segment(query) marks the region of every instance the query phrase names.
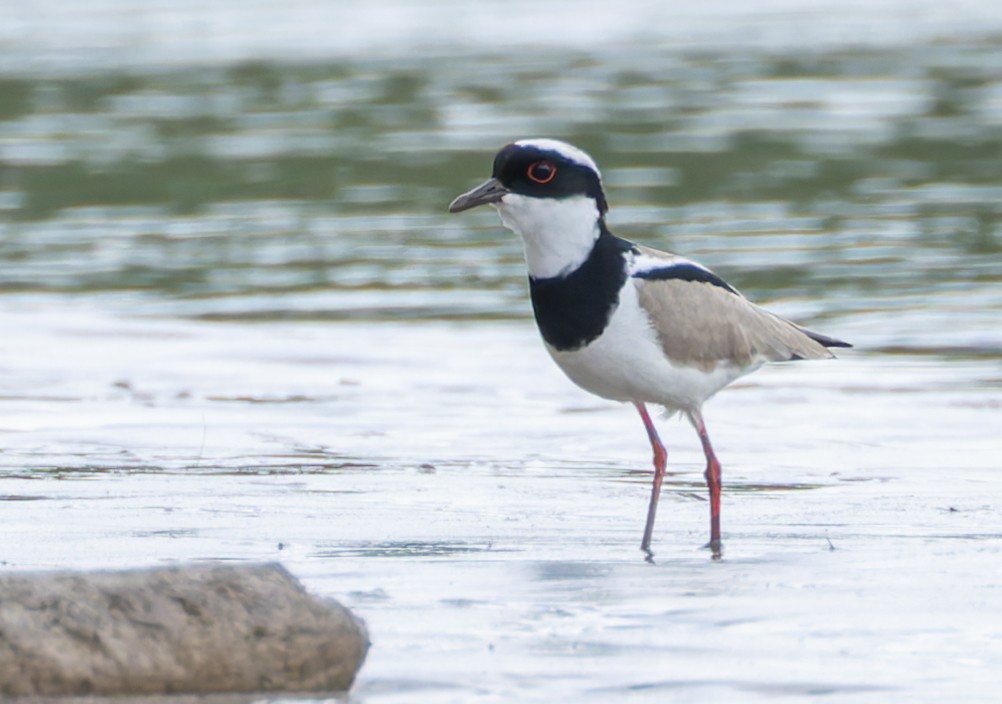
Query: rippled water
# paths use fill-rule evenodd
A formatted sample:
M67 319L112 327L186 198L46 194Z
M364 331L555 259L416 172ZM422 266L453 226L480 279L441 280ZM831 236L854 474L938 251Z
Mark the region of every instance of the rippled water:
M485 40L481 21L457 25L454 36L435 22L459 6L433 2L421 20L398 12L394 26L323 49L305 5L291 4L284 24L255 47L237 27L278 16L268 2L210 21L182 2L151 5L130 25L112 0L52 15L46 2L19 9L0 37L10 59L0 76L0 564L9 569L129 566L189 559L278 559L319 592L341 598L369 621L374 645L350 701L808 701L993 701L1002 656L999 486L1002 430L1002 49L987 3L901 22L909 10L889 1L855 16L824 5L800 14L781 4L693 13L659 34L655 6L637 1L619 22L600 12L551 43L530 34ZM707 406L707 421L724 465L724 561L709 561L700 448L687 425L663 421L670 470L655 538L656 564L644 564L638 548L650 476L645 436L633 411L583 395L551 366L530 320L520 245L487 211L447 217L448 200L487 175L494 149L515 137L561 137L587 148L603 167L616 233L699 259L769 308L858 345L837 362L768 368L740 382ZM161 31L169 23L200 29L189 35ZM751 29L733 42L737 19ZM498 19L482 4L473 18Z

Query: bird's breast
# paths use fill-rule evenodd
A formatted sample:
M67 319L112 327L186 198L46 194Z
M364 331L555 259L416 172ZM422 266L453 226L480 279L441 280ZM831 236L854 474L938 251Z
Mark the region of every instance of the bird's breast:
M628 244L604 232L595 242L589 254L577 268L564 275L547 278L529 277L530 295L537 324L545 341L555 350L566 351L580 349L598 338L606 328L619 303L620 293L628 277L624 253Z
M630 279L620 291L617 303L600 333L583 345L570 349L560 349L547 340L547 348L556 363L573 382L587 391L608 399L620 401L636 401L660 404L671 410L696 409L708 398L742 374L744 370L721 363L710 371L678 363L667 357L646 311L640 304L635 283Z

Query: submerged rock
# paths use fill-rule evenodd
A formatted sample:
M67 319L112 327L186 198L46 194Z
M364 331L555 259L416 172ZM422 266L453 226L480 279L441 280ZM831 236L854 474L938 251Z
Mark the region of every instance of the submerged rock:
M338 603L309 595L297 580L278 564L258 565L200 565L117 572L71 573L28 573L0 575L0 696L107 695L279 691L298 692L347 690L364 659L369 643L363 622Z

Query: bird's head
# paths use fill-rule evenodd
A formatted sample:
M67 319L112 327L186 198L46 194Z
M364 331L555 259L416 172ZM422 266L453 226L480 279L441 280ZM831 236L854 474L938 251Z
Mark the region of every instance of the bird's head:
M482 184L456 198L449 206L450 213L458 213L483 204L492 204L499 208L509 208L524 200L531 199L545 203L572 200L592 200L586 207L595 209L600 217L606 212L607 206L597 165L587 153L567 143L551 139L525 139L506 145L495 156L492 177Z
M525 139L506 145L495 156L492 177L480 185L456 198L449 206L449 212L458 213L487 203L496 207L505 226L525 239L531 274L549 275L563 271L580 261L588 252L601 231L604 215L608 209L597 164L587 153L569 144L554 139Z

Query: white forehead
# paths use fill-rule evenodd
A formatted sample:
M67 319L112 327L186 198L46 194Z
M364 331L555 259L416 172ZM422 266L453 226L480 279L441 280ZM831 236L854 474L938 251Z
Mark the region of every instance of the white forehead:
M589 167L597 173L600 173L596 163L586 152L568 143L553 139L544 138L523 139L515 142L516 146L524 146L536 148L557 153L569 160L580 164Z

